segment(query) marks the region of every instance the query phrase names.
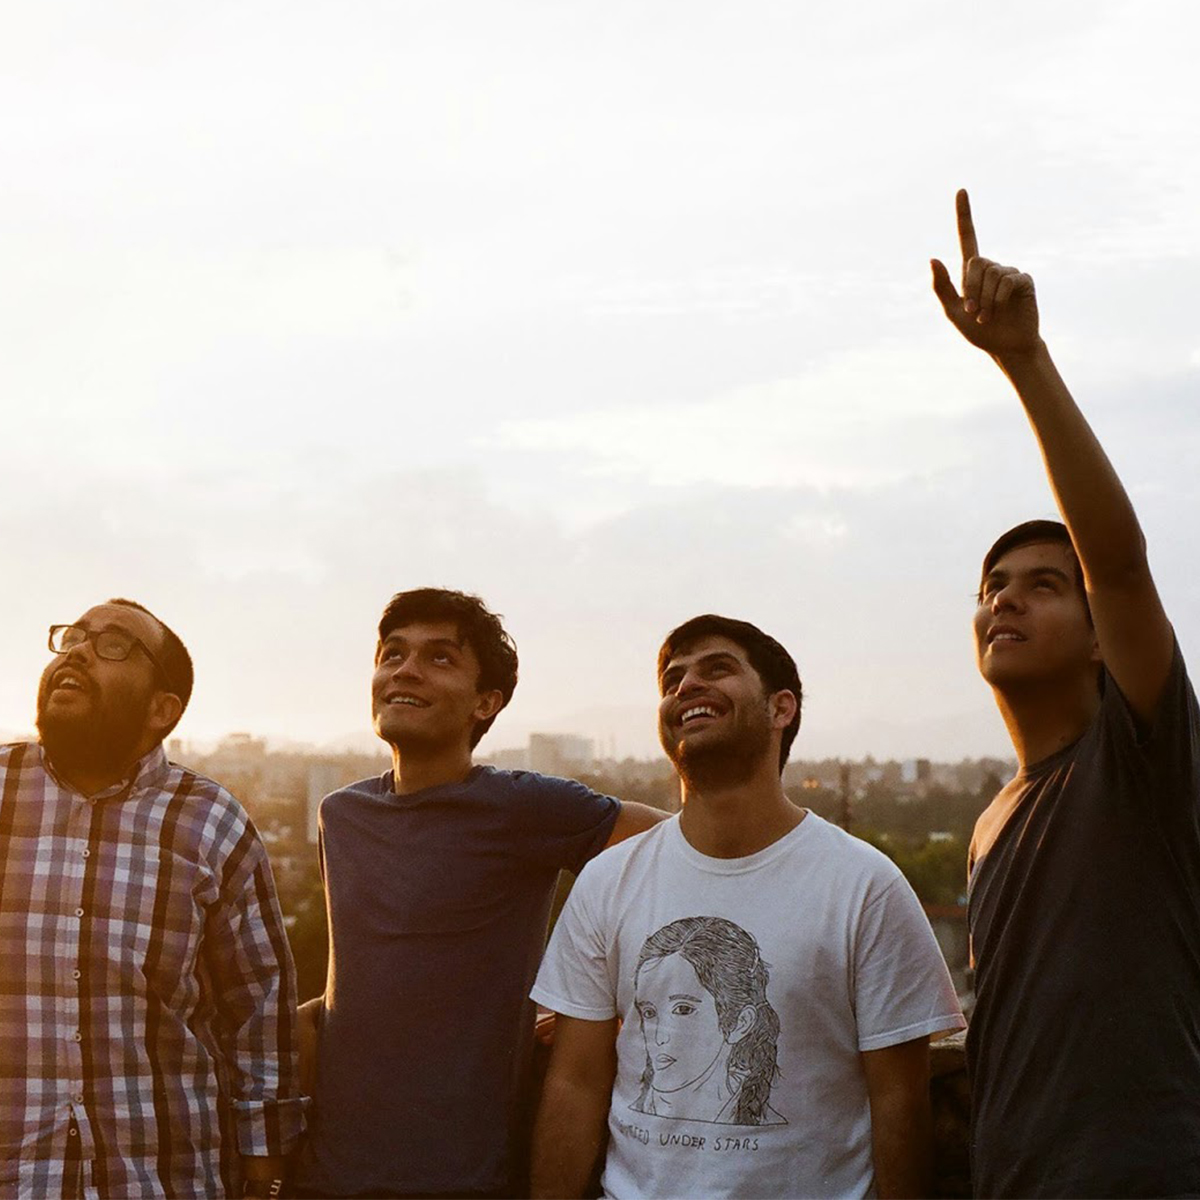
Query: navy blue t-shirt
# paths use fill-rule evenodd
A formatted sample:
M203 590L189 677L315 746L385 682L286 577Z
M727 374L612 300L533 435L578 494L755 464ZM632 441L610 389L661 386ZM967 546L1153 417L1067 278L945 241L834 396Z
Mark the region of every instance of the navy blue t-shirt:
M977 968L977 1002L966 1041L973 1094L972 1169L976 1196L1165 1196L1200 1195L1200 717L1178 648L1153 726L1142 730L1111 677L1092 725L1075 744L1022 772L996 799L1010 810L995 841L972 868L968 917Z
M299 1182L307 1189L345 1196L370 1191L458 1193L496 1191L513 1185L516 1166L510 1156L532 1044L533 1006L528 997L543 950L549 910L560 868L575 872L605 846L619 811L619 802L570 780L476 766L465 781L399 796L393 792L391 771L326 796L320 811L320 848L330 922L331 954L320 1036L313 1113Z

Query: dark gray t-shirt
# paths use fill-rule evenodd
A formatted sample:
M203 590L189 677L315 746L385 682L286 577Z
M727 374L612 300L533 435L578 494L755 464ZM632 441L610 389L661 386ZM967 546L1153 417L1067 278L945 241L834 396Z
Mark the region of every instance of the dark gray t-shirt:
M331 957L321 1030L311 1130L299 1179L307 1189L345 1196L370 1191L457 1193L497 1191L513 1184L516 1165L509 1160L532 1044L533 1004L527 999L543 949L549 909L560 867L576 872L606 844L620 804L570 780L476 766L465 781L401 796L392 792L392 774L362 781L325 798L320 810L321 850L331 928Z
M999 835L972 870L968 914L977 968L977 999L967 1043L973 1097L972 1168L976 1196L1159 1196L1200 1194L1200 726L1196 698L1177 650L1153 727L1141 730L1117 686L1108 677L1098 715L1078 742L1020 774L1000 797L1013 808Z

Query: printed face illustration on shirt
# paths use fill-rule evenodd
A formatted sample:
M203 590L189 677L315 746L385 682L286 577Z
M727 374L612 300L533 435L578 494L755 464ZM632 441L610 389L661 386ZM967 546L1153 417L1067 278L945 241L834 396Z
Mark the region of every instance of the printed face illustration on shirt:
M648 1058L654 1070L653 1086L656 1091L670 1093L707 1078L722 1057L727 1058L729 1046L721 1031L714 998L701 984L694 968L678 953L648 961L638 976L636 1005L640 1018Z
M778 1017L765 995L769 976L754 937L733 923L718 917L687 917L660 928L644 942L636 971L634 1000L646 1053L640 1094L631 1109L663 1117L720 1123L754 1125L787 1123L767 1102L776 1073L776 1045L779 1029Z

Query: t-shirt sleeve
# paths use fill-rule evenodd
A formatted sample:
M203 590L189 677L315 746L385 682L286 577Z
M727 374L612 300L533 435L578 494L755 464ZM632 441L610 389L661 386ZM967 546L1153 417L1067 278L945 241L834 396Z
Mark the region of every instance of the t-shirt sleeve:
M521 841L523 856L544 866L567 870L577 874L585 864L605 847L620 810L620 802L612 797L595 792L577 781L524 772L513 775L514 813Z
M585 874L571 891L553 932L531 993L532 1000L556 1012L580 1019L602 1021L616 1016L616 987L606 939L591 908Z
M945 962L926 916L907 881L897 874L890 882L881 881L882 891L869 901L860 919L854 950L855 976L854 1002L859 1051L881 1049L923 1036L966 1028Z
M1134 715L1126 699L1110 675L1106 677L1105 697L1102 706L1108 738L1150 771L1152 778L1150 797L1169 804L1173 797L1184 800L1190 816L1200 799L1200 707L1188 676L1180 648L1176 641L1169 674L1153 718L1148 726Z

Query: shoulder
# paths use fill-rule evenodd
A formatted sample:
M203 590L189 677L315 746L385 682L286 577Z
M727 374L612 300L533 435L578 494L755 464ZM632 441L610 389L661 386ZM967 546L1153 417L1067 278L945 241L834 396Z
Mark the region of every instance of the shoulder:
M351 807L358 803L373 801L391 793L391 771L365 778L336 789L325 795L320 804L321 815Z
M0 772L6 771L11 768L26 765L31 761L40 761L37 743L25 741L0 744Z
M584 883L587 888L605 889L633 879L660 863L664 854L670 854L674 841L681 836L678 831L679 815L675 814L645 831L624 839L597 854L584 865L579 874L576 886Z
M566 828L587 827L611 813L614 818L619 808L619 800L595 791L577 780L545 775L536 772L480 767L472 778L471 785L481 791L486 791L505 801L514 813L524 813L539 824Z
M257 831L243 805L226 787L215 780L176 763L167 762L165 775L156 788L165 807L165 821L176 841L194 841L205 856L225 859L235 854L255 859L264 853Z
M812 823L810 848L817 850L833 871L857 875L887 884L903 876L898 867L887 855L872 845L809 811L804 824Z
M1167 677L1152 716L1148 721L1138 717L1113 676L1105 669L1101 676L1101 702L1096 718L1080 743L1082 748L1098 738L1131 742L1141 749L1151 748L1157 743L1176 741L1179 732L1187 731L1189 738L1200 731L1200 707L1179 645L1176 639Z
M491 789L521 796L569 803L601 795L577 780L548 775L528 770L506 770L484 765L476 768L470 781L471 785L483 789Z

